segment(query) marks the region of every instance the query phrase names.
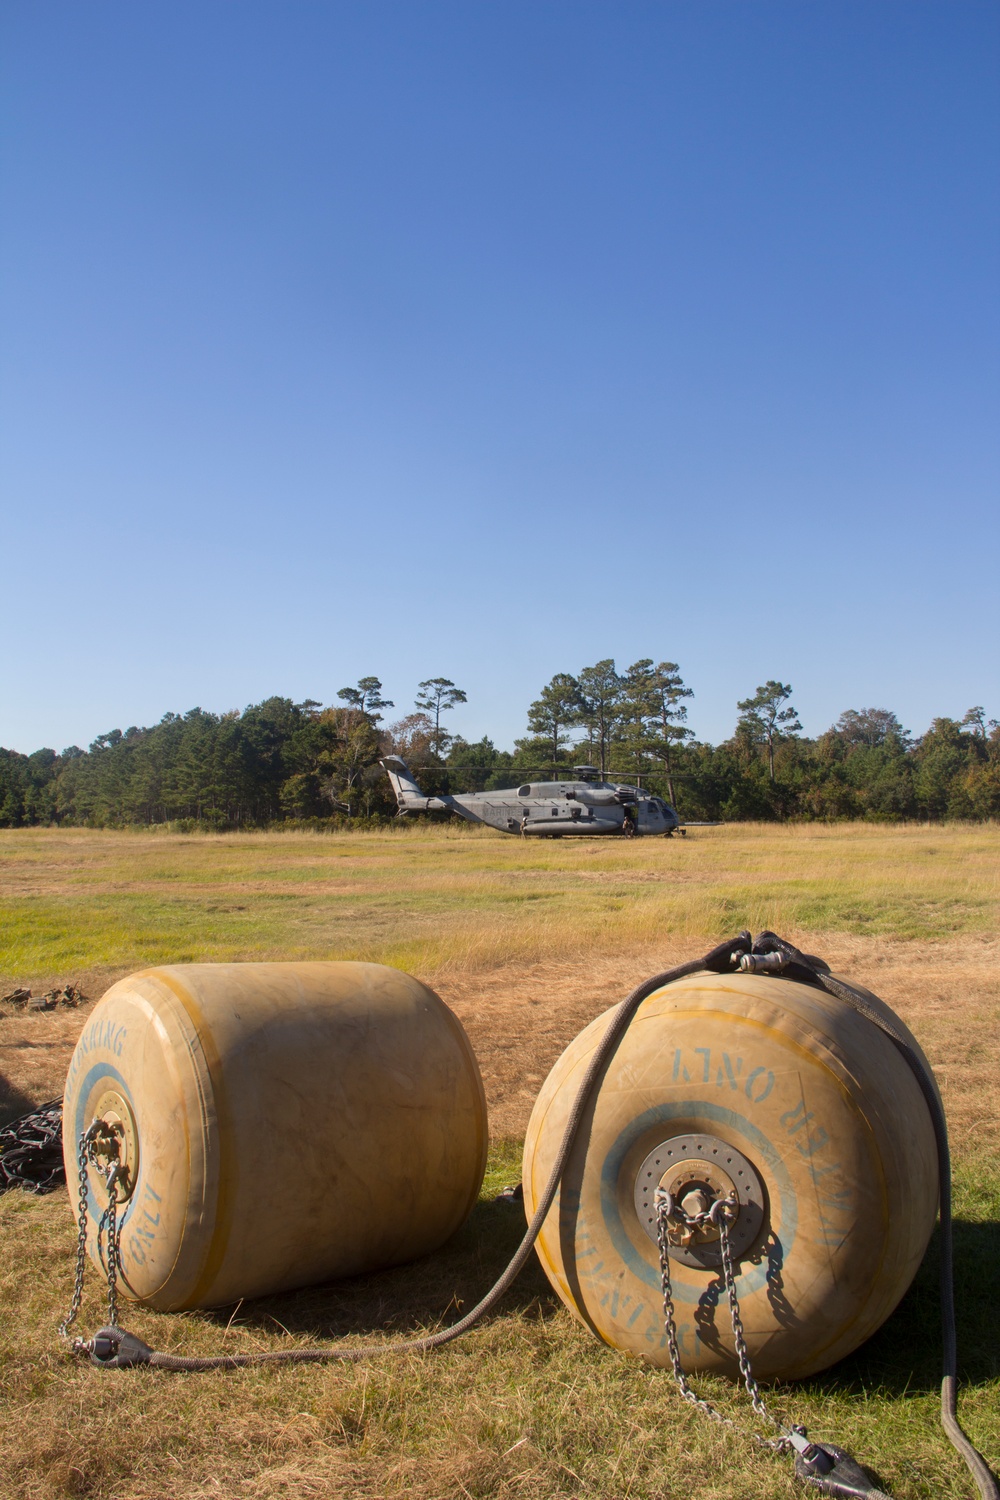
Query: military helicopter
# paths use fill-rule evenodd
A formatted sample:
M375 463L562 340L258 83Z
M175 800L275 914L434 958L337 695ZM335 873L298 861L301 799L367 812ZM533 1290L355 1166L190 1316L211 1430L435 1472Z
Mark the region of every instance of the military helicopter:
M447 794L428 796L422 792L405 762L399 756L388 756L381 761L396 795L400 815L446 810L470 822L484 823L506 833L544 837L614 834L626 837L655 834L671 836L676 830L685 831L675 810L660 798L636 787L603 781L597 767L574 766L575 780L530 783L514 788L455 795Z

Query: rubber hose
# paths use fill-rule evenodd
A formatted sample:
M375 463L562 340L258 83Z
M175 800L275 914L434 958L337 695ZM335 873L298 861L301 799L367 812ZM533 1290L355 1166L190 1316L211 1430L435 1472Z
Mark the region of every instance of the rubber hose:
M792 964L806 968L817 985L852 1008L890 1037L909 1065L923 1093L931 1116L937 1148L939 1183L940 1257L940 1291L942 1324L943 1370L941 1388L941 1423L950 1441L965 1461L978 1486L982 1500L1000 1500L1000 1487L991 1469L960 1426L957 1414L957 1337L954 1298L953 1267L953 1241L950 1150L943 1106L934 1076L903 1035L852 986L834 977L817 961L771 933L761 933L753 944L754 950L784 952Z
M264 1351L258 1353L189 1357L154 1351L140 1361L161 1369L184 1371L231 1369L267 1364L339 1361L355 1362L389 1354L429 1352L461 1336L500 1302L526 1263L552 1205L594 1087L609 1062L640 1004L650 995L663 986L706 969L721 973L731 968L733 956L749 950L750 933L741 933L736 939L718 946L704 957L656 975L638 986L619 1006L590 1063L575 1099L552 1171L534 1215L517 1250L497 1282L465 1316L447 1328L421 1338L370 1345L294 1350Z

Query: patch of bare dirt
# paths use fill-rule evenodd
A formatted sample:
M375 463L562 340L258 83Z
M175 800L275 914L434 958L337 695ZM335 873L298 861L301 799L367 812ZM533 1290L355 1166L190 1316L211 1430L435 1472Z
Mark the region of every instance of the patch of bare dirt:
M872 990L893 1007L916 1035L935 1070L942 1089L955 1146L959 1148L981 1131L995 1135L1000 1125L1000 1093L994 1083L1000 1072L1000 941L966 940L947 945L796 933L798 945L825 958L837 973ZM651 975L692 958L692 948L658 946L616 955L505 968L486 973L442 977L434 986L462 1020L479 1058L490 1110L491 1130L498 1135L523 1135L538 1088L558 1056L583 1027Z
M838 973L865 986L886 1000L913 1030L932 1063L943 1091L955 1148L998 1137L1000 1115L1000 941L983 939L942 944L795 934L802 948L822 954ZM585 1024L622 999L648 976L691 958L691 945L637 949L626 953L503 967L492 971L426 977L465 1025L480 1062L494 1135L522 1135L539 1087L558 1056ZM0 1123L60 1094L73 1047L93 1006L35 1014L5 1009L0 1018Z

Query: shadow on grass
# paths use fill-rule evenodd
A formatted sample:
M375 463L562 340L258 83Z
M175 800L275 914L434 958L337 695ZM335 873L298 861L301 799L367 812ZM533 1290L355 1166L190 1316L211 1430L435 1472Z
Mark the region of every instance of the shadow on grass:
M38 1101L24 1093L4 1074L0 1072L0 1129L23 1115L31 1112L39 1107Z
M235 1318L241 1326L273 1332L283 1329L294 1335L325 1342L353 1335L408 1336L454 1322L479 1301L505 1268L525 1231L521 1204L481 1202L460 1231L442 1249L411 1264L318 1287L312 1287L240 1304ZM803 1386L827 1395L877 1391L897 1396L935 1392L941 1381L941 1356L938 1233L908 1294L880 1330L857 1352ZM1000 1305L990 1292L1000 1258L1000 1222L954 1221L956 1309L961 1384L981 1384L1000 1375ZM562 1307L534 1255L491 1317L518 1315L536 1320L549 1319ZM232 1306L201 1314L206 1320L224 1327L234 1313Z
M479 1203L466 1223L440 1250L412 1264L240 1304L236 1317L240 1325L324 1341L364 1334L408 1336L457 1321L483 1297L508 1264L526 1229L522 1203L488 1199ZM897 1310L859 1351L802 1385L819 1393L881 1392L897 1396L937 1391L941 1376L941 1321L939 1291L939 1236L936 1230L919 1272ZM991 1181L955 1183L978 1218L956 1217L953 1223L956 1312L960 1383L978 1385L1000 1376L1000 1301L992 1295L1000 1252L1000 1183ZM549 1319L562 1307L534 1254L491 1317L518 1315L537 1320ZM520 1141L496 1141L488 1180L496 1186L513 1176L520 1157ZM234 1313L231 1306L201 1314L207 1321L225 1327Z
M314 1286L241 1304L235 1317L239 1324L273 1332L282 1328L292 1334L326 1341L354 1334L409 1336L457 1321L481 1299L505 1269L526 1229L521 1203L479 1202L464 1226L439 1250L413 1263L319 1287ZM561 1305L534 1255L491 1317L519 1314L538 1320L551 1318ZM225 1327L233 1314L232 1306L203 1314L206 1320Z
M924 1394L940 1388L942 1351L939 1287L939 1236L936 1230L924 1261L908 1293L881 1329L851 1356L804 1384L807 1388L828 1393L848 1393L877 1390L894 1395ZM995 1296L996 1268L1000 1261L1000 1223L956 1219L953 1224L959 1384L980 1385L1000 1375L1000 1303Z

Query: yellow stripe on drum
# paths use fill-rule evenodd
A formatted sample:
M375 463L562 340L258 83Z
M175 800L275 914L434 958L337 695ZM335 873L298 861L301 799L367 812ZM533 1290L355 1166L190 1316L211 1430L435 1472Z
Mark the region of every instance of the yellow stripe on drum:
M458 1021L430 989L400 971L377 965L346 963L178 965L145 971L113 985L96 1008L82 1036L67 1079L66 1120L75 1119L108 1093L108 1080L127 1094L138 1140L138 1179L122 1216L122 1265L131 1295L162 1310L215 1305L405 1261L435 1249L462 1223L475 1200L485 1168L486 1114L482 1083L472 1050ZM75 1183L74 1144L68 1134L65 1149L70 1184ZM93 1204L100 1207L100 1185L91 1173Z
M240 1164L228 1103L224 1068L210 1025L183 978L185 971L176 967L164 967L156 972L156 979L170 989L186 1013L192 1028L192 1045L200 1050L207 1071L209 1088L201 1093L203 1111L201 1125L207 1136L210 1131L217 1143L218 1161L214 1179L215 1202L205 1215L212 1227L197 1280L180 1305L190 1308L202 1305L222 1267L230 1237ZM207 1107L208 1096L212 1107Z
M714 1170L727 1154L733 1171L756 1179L764 1216L747 1200L740 1209L754 1234L737 1259L737 1287L754 1372L766 1380L800 1378L842 1359L875 1331L903 1297L924 1254L937 1212L937 1168L932 1124L918 1084L892 1041L858 1014L812 986L766 976L704 974L665 987L645 1000L604 1072L537 1247L543 1267L564 1303L605 1341L662 1365L668 1362L660 1294L659 1257L647 1210L654 1181L636 1198L640 1168L650 1177L682 1157L686 1184L701 1191L697 1179L723 1181ZM717 1246L695 1240L671 1252L671 1274L684 1367L737 1373ZM529 1218L544 1186L581 1078L611 1018L610 1011L585 1028L556 1063L536 1102L525 1142L523 1183Z

